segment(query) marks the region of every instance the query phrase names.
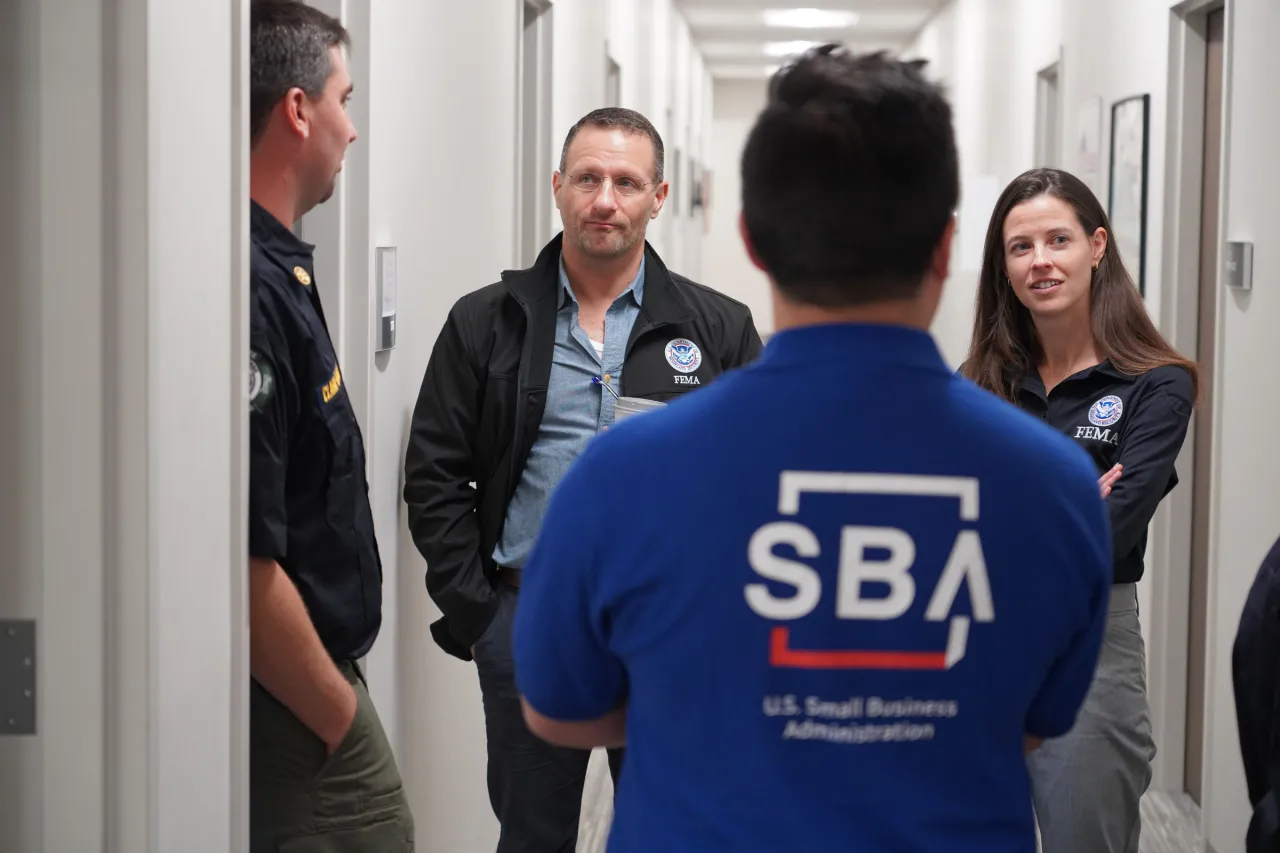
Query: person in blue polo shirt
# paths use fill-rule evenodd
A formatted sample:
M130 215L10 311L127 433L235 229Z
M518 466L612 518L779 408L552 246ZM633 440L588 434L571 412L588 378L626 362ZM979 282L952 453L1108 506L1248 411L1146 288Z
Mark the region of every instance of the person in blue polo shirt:
M1098 659L1111 579L1111 532L1092 462L1071 440L951 372L928 331L947 277L958 194L957 156L949 105L919 64L827 46L812 51L776 75L743 156L743 233L749 255L772 279L776 333L757 362L727 374L704 391L624 422L591 443L556 490L525 572L513 643L517 683L531 730L552 743L580 748L626 744L629 756L618 785L609 848L614 853L665 851L1035 851L1035 829L1025 751L1072 728Z

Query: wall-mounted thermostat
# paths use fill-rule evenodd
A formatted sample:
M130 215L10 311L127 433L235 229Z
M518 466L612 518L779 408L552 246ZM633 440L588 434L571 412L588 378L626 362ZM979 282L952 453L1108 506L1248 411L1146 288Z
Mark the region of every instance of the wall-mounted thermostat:
M377 330L377 343L375 350L379 352L389 350L395 346L396 334L397 255L396 247L376 247L376 258L377 304L381 310Z
M1224 247L1223 258L1223 277L1227 286L1235 289L1250 290L1252 285L1252 266L1253 244L1248 242L1227 242Z

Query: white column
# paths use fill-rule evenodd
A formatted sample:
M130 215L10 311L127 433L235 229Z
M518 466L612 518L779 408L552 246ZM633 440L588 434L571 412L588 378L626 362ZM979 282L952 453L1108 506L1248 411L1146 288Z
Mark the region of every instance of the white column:
M248 0L146 0L146 177L144 186L122 188L122 200L131 192L145 192L147 232L146 371L130 380L145 383L145 415L120 412L121 421L148 434L146 587L130 599L147 602L147 659L152 852L245 850L248 839L231 837L246 826L246 777L247 609L246 605L247 379L247 50Z
M0 62L6 122L0 128L0 274L4 303L0 321L17 418L4 418L0 462L5 484L0 541L0 617L38 620L37 735L0 738L0 849L37 853L112 851L226 851L247 846L247 640L245 596L245 474L247 310L247 1L19 0L0 9Z

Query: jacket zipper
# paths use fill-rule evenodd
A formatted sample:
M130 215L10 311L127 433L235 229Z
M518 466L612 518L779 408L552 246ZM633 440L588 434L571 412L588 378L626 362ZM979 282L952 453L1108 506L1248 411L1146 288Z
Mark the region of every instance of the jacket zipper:
M518 299L526 320L526 332L522 347L520 366L517 377L517 390L516 415L513 436L513 444L510 449L508 484L504 505L509 505L518 486L516 468L519 449L523 443L524 422L527 416L527 400L528 394L527 379L532 347L532 338L533 318L531 309L527 303Z

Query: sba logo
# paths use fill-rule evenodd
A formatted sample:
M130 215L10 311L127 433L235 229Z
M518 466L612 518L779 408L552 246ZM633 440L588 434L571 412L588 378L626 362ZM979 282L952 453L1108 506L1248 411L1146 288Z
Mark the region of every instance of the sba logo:
M926 622L950 621L946 648L935 652L860 650L810 651L791 649L789 628L777 625L771 633L770 660L772 666L815 669L950 669L964 657L971 617L950 614L962 584L967 585L975 621L993 622L994 606L980 538L975 529L959 531L940 579L931 593L925 615ZM918 590L910 572L916 557L915 542L907 532L896 528L849 525L842 528L834 609L838 618L854 620L894 620L910 610ZM820 543L811 529L794 521L779 521L764 525L753 535L748 547L749 565L763 578L792 587L791 596L775 596L763 582L745 586L745 599L752 610L768 620L783 622L807 617L819 604L823 594L821 575L805 562L776 555L775 547L788 544L799 557L812 559L820 556ZM978 521L978 481L973 478L819 472L783 472L780 482L779 513L796 516L804 493L908 495L958 499L961 521ZM863 584L877 581L891 588L887 597L864 598ZM888 560L867 560L867 553L873 549L889 552Z

